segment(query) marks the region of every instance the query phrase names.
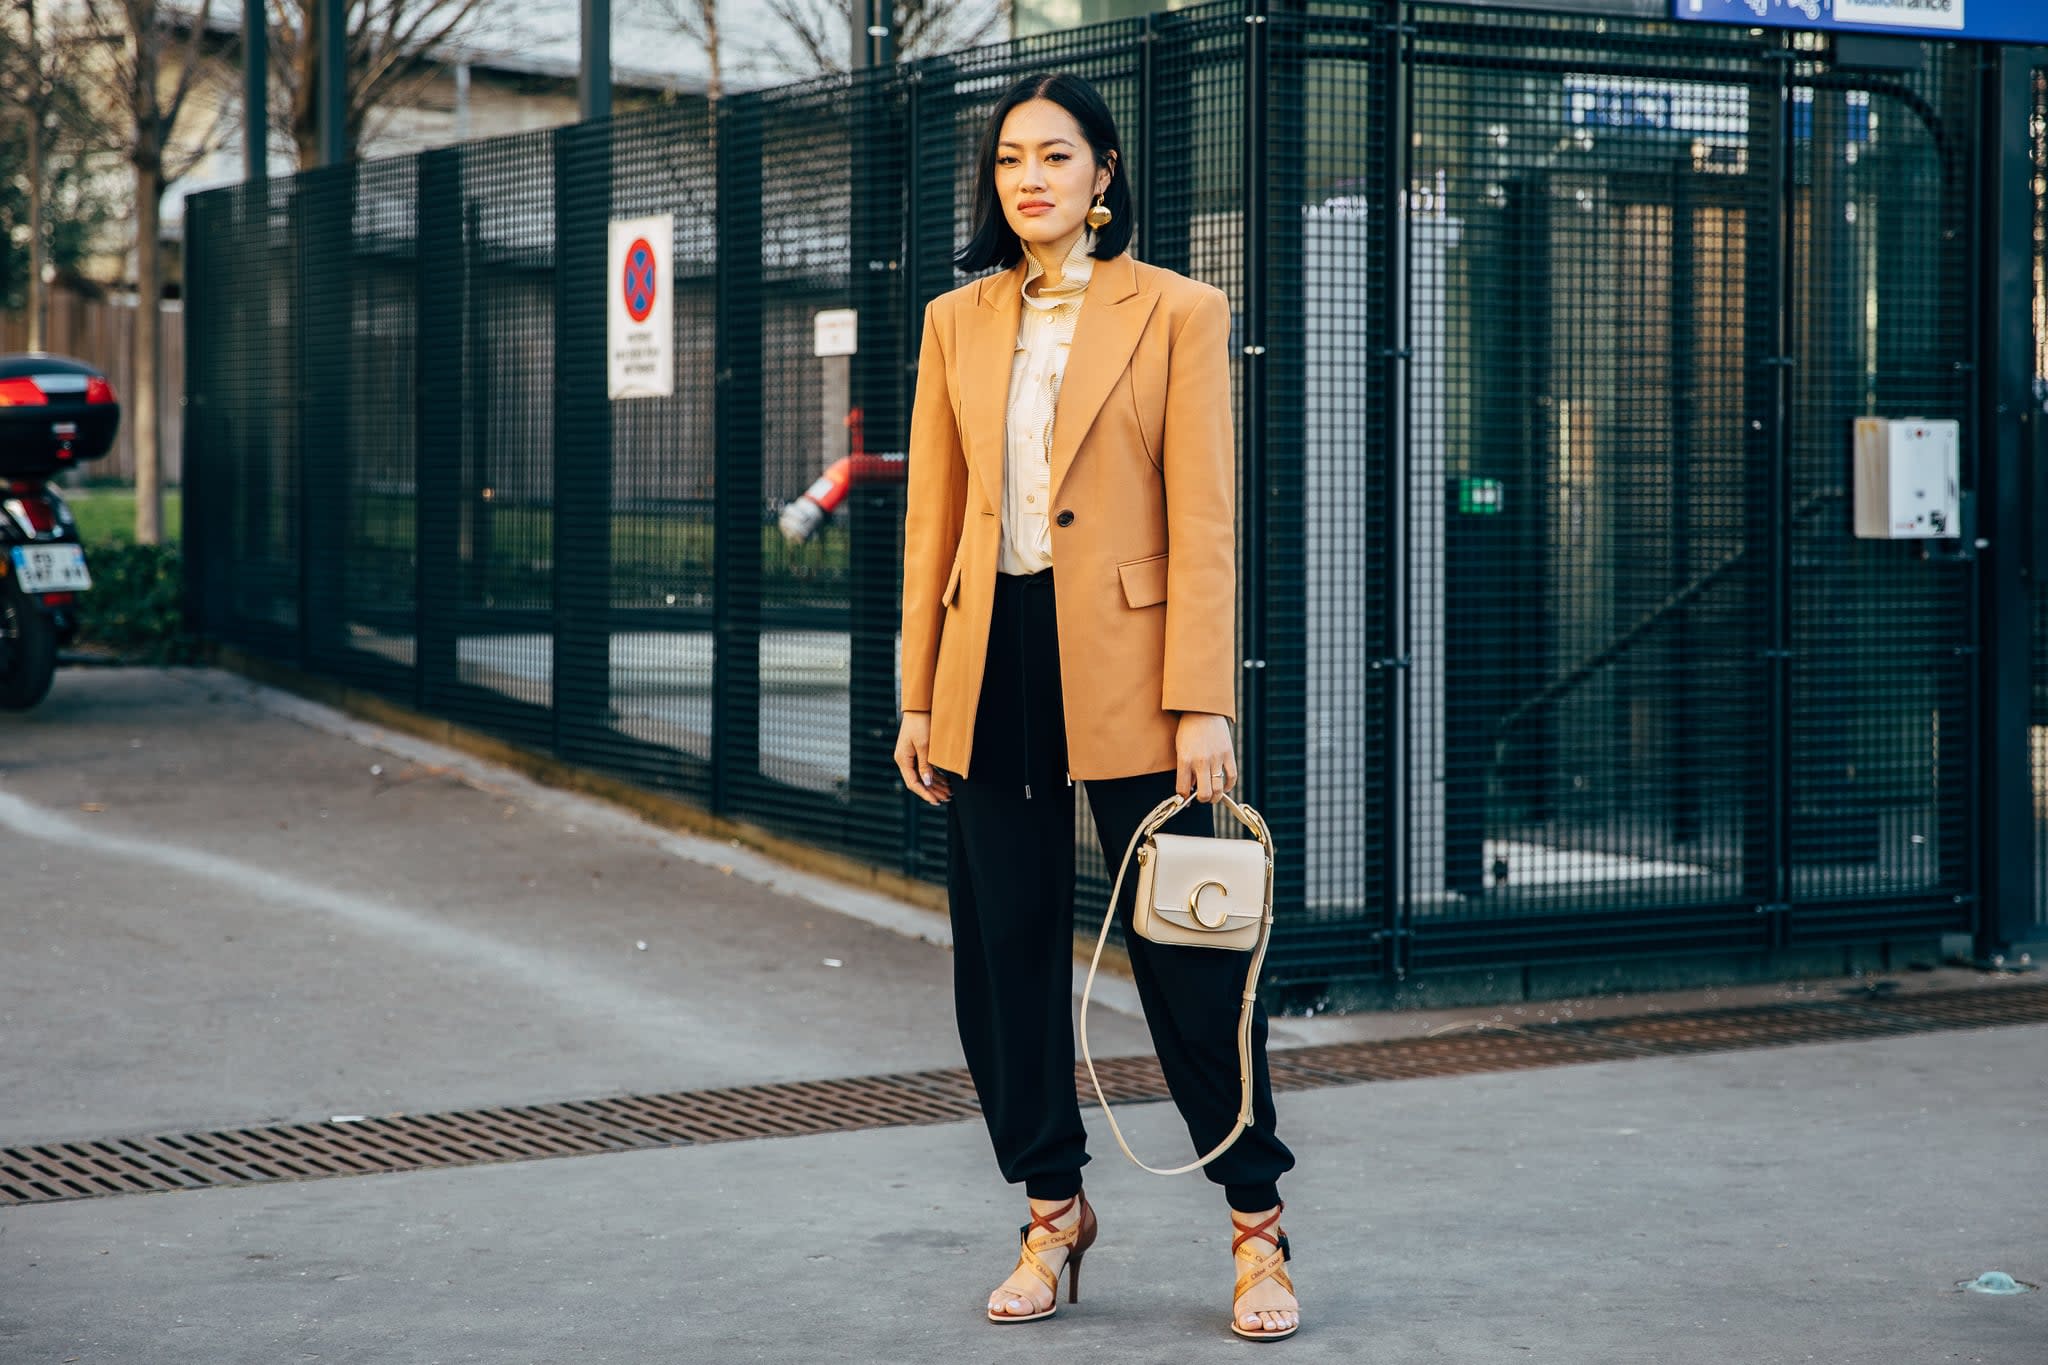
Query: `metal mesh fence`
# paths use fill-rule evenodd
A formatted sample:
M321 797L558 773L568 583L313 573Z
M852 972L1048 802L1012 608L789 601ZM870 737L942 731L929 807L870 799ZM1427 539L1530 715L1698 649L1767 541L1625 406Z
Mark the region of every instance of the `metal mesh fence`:
M1490 19L1447 8L1421 10L1411 63L1420 199L1411 230L1408 462L1411 677L1408 784L1412 836L1408 866L1418 962L1484 960L1500 936L1557 939L1567 923L1594 915L1609 945L1627 949L1680 940L1761 947L1763 925L1743 901L1772 899L1757 836L1768 823L1767 670L1760 665L1773 500L1757 486L1769 450L1752 428L1754 366L1772 352L1768 237L1782 158L1772 134L1778 75L1744 33L1629 31L1587 20Z
M1877 940L1970 927L1974 626L1959 562L1849 535L1848 427L1859 413L1968 418L1972 57L1938 43L1918 71L1859 74L1799 35L1415 4L1210 4L793 86L194 196L191 209L192 599L212 636L917 877L944 876L944 815L903 794L894 771L903 443L923 303L961 280L949 257L968 230L974 138L1001 88L1026 71L1076 70L1100 87L1120 125L1137 204L1136 257L1218 284L1233 300L1244 668L1237 735L1247 787L1284 851L1268 984L1283 990L1424 969ZM609 402L605 371L608 223L662 214L673 215L675 396ZM844 456L853 481L837 513L788 532L782 514ZM1110 876L1084 808L1075 825L1083 922L1100 915ZM854 310L855 353L816 355L817 315Z

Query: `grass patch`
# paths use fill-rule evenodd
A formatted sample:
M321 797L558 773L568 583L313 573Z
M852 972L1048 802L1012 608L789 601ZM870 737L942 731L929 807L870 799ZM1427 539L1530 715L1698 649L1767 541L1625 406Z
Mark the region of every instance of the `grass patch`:
M118 543L133 544L136 498L132 489L113 488L67 491L65 495L77 521L81 537L90 559L98 547ZM162 530L165 543L178 543L182 535L182 497L176 489L163 492Z

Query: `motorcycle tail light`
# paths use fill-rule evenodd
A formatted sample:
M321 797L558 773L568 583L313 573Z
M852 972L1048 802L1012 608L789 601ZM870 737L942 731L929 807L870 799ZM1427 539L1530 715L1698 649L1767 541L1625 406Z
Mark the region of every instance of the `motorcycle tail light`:
M112 404L117 401L115 392L109 381L102 377L95 376L89 379L86 390L85 399L88 404Z
M19 376L0 380L0 407L23 406L48 406L48 398L31 377Z
M4 508L31 535L40 537L52 533L56 528L56 520L48 504L41 497L31 496L24 498L10 498L5 501Z

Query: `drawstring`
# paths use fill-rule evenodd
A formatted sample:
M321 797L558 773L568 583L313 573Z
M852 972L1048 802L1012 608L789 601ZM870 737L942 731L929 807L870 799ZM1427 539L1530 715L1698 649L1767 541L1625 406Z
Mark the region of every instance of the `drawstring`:
M1012 606L1015 613L1020 675L1023 748L1024 752L1024 797L1031 800L1030 763L1033 754L1030 737L1029 718L1032 702L1030 692L1028 634L1026 615L1026 599L1020 590L1053 571L1047 569L1028 574L1004 575L1011 578L1019 592L1012 596Z
M1021 710L1022 714L1024 762L1024 799L1031 800L1030 772L1031 748L1029 726L1029 717L1032 701L1029 690L1027 637L1024 598L1020 595L1013 598L1017 628L1017 637L1019 653Z

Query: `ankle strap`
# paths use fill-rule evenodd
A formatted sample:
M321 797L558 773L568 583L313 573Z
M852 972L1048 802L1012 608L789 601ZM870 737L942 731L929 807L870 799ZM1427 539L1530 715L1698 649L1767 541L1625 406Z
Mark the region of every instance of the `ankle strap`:
M1031 1227L1042 1226L1049 1232L1056 1234L1063 1230L1056 1227L1054 1221L1073 1208L1080 1194L1066 1200L1059 1208L1044 1214L1032 1211L1030 1221L1021 1229L1027 1238Z
M1233 1241L1232 1249L1233 1255L1245 1241L1257 1237L1273 1243L1276 1248L1280 1246L1284 1231L1277 1236L1265 1230L1278 1224L1284 1210L1284 1200L1270 1216L1254 1226L1237 1222L1234 1210L1232 1218L1233 1226L1239 1230Z

